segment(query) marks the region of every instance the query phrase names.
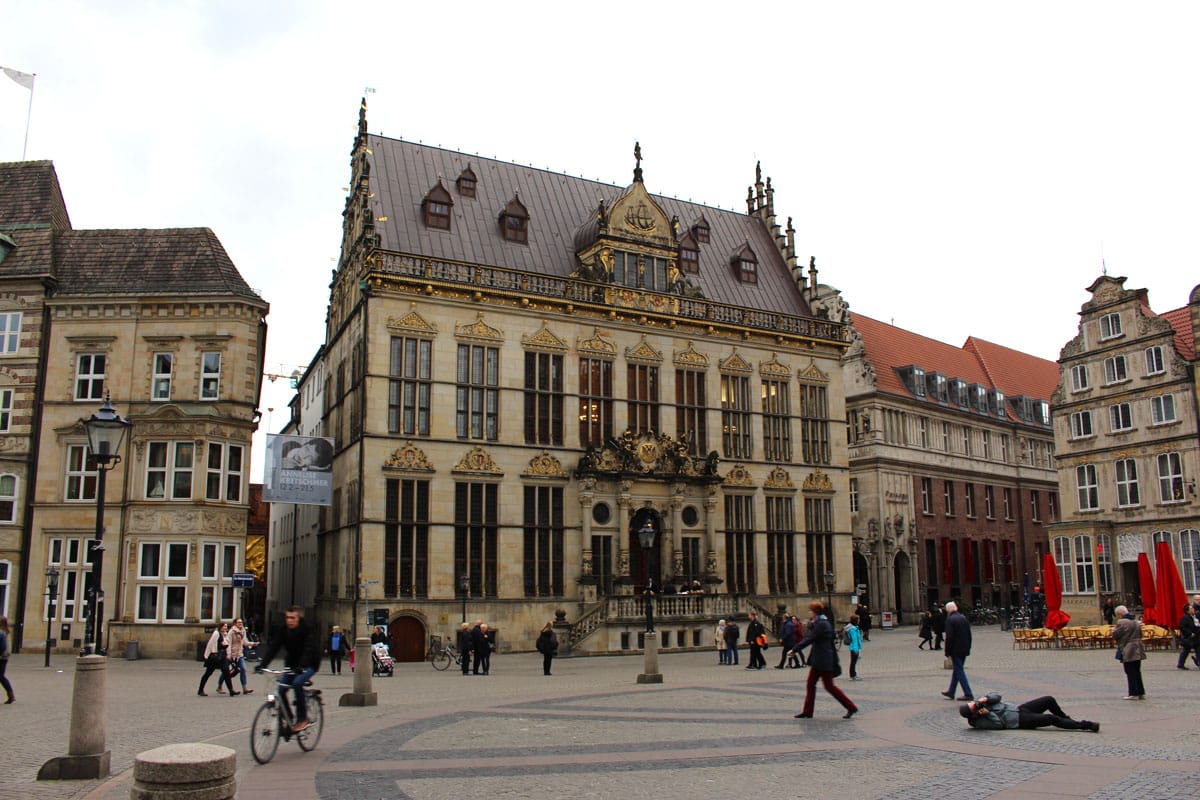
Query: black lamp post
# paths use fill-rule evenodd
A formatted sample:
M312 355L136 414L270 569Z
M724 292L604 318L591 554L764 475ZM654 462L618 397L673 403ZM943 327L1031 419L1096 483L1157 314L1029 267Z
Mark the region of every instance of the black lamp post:
M655 536L655 529L648 520L637 530L637 535L644 554L643 564L647 575L647 581L644 593L644 597L646 616L646 633L654 633L653 600L653 582L651 566L651 559Z
M827 601L826 610L831 625L834 621L834 616L832 610L832 593L835 581L835 574L830 570L825 573L824 579L827 591Z
M458 587L460 592L462 608L461 622L466 623L466 606L470 585L469 576L465 574L459 577Z
M58 590L60 573L56 567L52 566L46 571L48 603L47 614L47 625L44 660L44 666L49 668L50 664L52 633L52 627L55 615L55 604Z
M106 473L120 462L119 450L123 439L131 423L118 415L106 392L105 402L99 411L83 422L87 430L91 460L96 464L98 474L96 491L97 509L95 538L89 544L92 559L91 584L87 595L88 614L84 645L84 654L102 654L100 650L103 604L102 576L104 547L103 543Z

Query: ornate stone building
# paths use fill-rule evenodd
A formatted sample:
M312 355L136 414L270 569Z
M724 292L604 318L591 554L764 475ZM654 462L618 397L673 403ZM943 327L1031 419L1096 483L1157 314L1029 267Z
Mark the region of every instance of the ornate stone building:
M59 572L59 586L48 635L64 650L77 650L83 641L96 521L98 474L83 424L109 398L120 414L133 423L116 467L107 473L101 646L120 653L127 640L138 640L144 653L157 656L189 655L208 624L237 615L240 595L231 585L232 573L243 569L246 547L251 436L257 424L267 304L248 287L210 229L73 230L50 162L0 165L0 181L22 184L26 195L16 203L1 189L0 227L16 244L0 270L7 274L9 264L39 273L44 294L27 302L31 317L20 324L22 346L36 353L38 382L20 379L13 405L23 410L13 421L30 438L36 463L33 481L19 481L16 503L26 504L19 585L26 643L47 638L46 571L52 567ZM27 210L17 225L3 221L15 204ZM30 326L35 312L42 317L36 331Z
M1081 308L1079 334L1062 348L1060 358L1061 380L1053 399L1059 478L1064 498L1062 523L1052 526L1049 534L1064 588L1066 610L1088 622L1097 619L1101 597L1112 596L1135 605L1141 602L1136 559L1145 552L1153 565L1156 541L1170 542L1187 592L1200 592L1200 512L1197 505L1196 476L1200 466L1200 424L1197 419L1196 342L1200 326L1200 286L1192 291L1188 305L1160 315L1152 312L1146 289L1126 290L1124 277L1101 276L1088 289L1092 296Z
M1051 362L973 337L958 348L856 313L851 316L853 342L845 360L855 581L865 589L876 610L899 612L904 621L912 621L917 610L951 599L995 607L1020 605L1027 589L1040 579L1041 556L1046 550L1045 524L1058 519L1058 496L1048 401L1057 380L1057 366Z
M847 340L835 294L819 299L794 257L794 230L776 224L773 187L757 175L743 214L652 195L644 182L639 147L632 182L624 188L369 134L363 105L351 158L352 188L345 207L342 255L331 285L326 341L315 363L324 377L322 435L335 437L334 502L321 517L316 608L322 624L362 622L365 590L372 610L386 609L395 656L420 659L429 635L449 635L463 615L491 623L503 649L530 649L541 625L558 618L564 646L591 652L637 648L643 624L641 594L648 582L659 588L659 629L664 647L709 646L714 621L758 608L768 613L826 593L825 573L842 608L852 587L840 359ZM643 551L639 530L652 540Z

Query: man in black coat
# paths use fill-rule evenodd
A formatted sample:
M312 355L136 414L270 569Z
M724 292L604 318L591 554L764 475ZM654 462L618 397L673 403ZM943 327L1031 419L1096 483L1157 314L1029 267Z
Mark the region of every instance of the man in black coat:
M932 649L941 651L942 647L946 623L946 612L942 607L935 604L932 613L932 627L935 637Z
M488 626L478 619L471 633L472 647L474 655L473 673L487 675L489 674L490 666L491 643L487 634Z
M956 699L963 701L970 701L974 699L964 668L966 658L970 655L972 639L970 621L959 611L956 603L952 601L945 605L948 616L946 621L945 654L951 658L953 667L952 677L948 690L941 694L948 699L955 699L955 689L960 685L964 694Z
M782 651L779 665L775 668L780 669L784 669L791 649L795 643L795 635L796 621L790 613L785 612L779 633L779 637Z
M279 684L292 687L295 697L295 710L293 732L299 732L309 726L304 686L319 668L321 657L320 635L303 618L303 608L294 605L285 612L285 629L271 641L255 672L259 672L268 665L281 648L285 651L285 664L291 673L280 676Z
M740 634L740 629L734 621L730 618L725 630L725 638L728 654L729 652L729 664L736 665L739 663L738 645Z
M461 669L463 676L470 674L471 668L472 652L473 648L471 627L469 623L463 622L457 634L456 646L459 652Z
M1030 627L1034 629L1038 629L1043 627L1047 609L1045 596L1040 586L1035 586L1030 595L1029 601L1030 611Z
M765 668L766 664L762 651L766 630L764 625L759 621L755 611L750 611L746 637L750 648L750 660L746 669L753 670Z

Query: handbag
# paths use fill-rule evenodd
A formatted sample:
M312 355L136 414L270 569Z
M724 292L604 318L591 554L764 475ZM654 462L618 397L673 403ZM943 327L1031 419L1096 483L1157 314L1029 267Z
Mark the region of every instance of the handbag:
M832 673L835 678L841 676L842 672L842 668L838 654L836 650L834 652L834 661Z
M943 669L949 670L953 670L953 659L949 656L945 656L943 664Z
M1123 661L1123 651L1121 647L1117 647L1115 651L1115 658L1118 662Z

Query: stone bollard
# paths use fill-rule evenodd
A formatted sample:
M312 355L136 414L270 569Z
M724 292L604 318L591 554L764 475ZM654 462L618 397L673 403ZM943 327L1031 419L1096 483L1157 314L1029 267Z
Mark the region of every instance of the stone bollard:
M373 691L372 684L373 663L371 640L367 637L358 637L355 642L355 659L354 688L353 692L342 694L339 699L339 706L374 706L378 704L378 694Z
M134 784L130 791L130 800L232 800L236 795L236 752L230 748L204 743L182 743L163 746L138 754L134 767Z
M637 684L658 684L663 683L663 676L659 670L658 663L658 637L657 632L646 632L644 636L644 672L637 676Z
M38 780L67 780L100 778L110 775L111 752L106 749L106 658L97 654L77 658L73 686L68 755L52 758L43 764L37 776Z

